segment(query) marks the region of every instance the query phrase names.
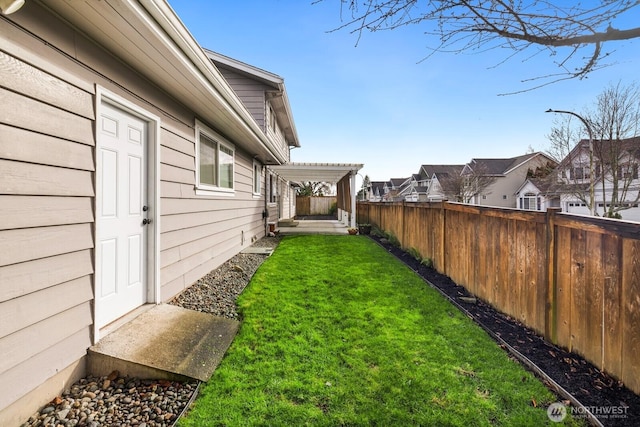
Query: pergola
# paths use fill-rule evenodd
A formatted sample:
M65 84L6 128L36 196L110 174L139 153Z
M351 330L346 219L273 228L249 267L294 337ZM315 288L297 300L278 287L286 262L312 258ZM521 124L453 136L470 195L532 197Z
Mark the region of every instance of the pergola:
M350 227L356 227L356 176L358 172L363 166L363 164L329 163L294 163L278 165L270 165L269 168L286 180L299 183L306 181L319 182L325 182L336 185L337 189L337 205L340 220L345 220ZM351 215L344 215L343 212Z

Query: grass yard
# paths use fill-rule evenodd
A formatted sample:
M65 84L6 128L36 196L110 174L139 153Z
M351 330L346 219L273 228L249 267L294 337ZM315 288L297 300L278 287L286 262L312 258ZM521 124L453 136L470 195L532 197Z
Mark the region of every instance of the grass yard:
M559 425L548 420L545 407L557 400L535 377L509 358L488 335L395 258L364 236L297 236L284 238L275 253L263 263L238 301L243 318L241 330L218 369L203 388L191 412L181 420L180 426L343 426L526 426Z

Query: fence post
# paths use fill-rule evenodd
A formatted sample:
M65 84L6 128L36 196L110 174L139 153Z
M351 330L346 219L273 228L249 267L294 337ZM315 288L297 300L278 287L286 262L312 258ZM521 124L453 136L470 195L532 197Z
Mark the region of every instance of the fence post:
M441 266L440 273L447 275L446 264L446 205L447 201L442 201L440 209L441 215L441 222L440 237L439 235L440 241L440 252L439 256L441 260Z
M406 213L405 204L405 200L403 200L402 203L402 213L401 218L402 218L401 239L401 247L404 249L408 249L406 245L405 237L406 233L405 234L406 221L406 217L405 219Z
M546 212L546 255L547 283L545 315L545 332L546 338L554 344L557 344L557 300L558 296L557 283L557 266L556 235L555 218L557 213L562 211L560 208L548 208Z

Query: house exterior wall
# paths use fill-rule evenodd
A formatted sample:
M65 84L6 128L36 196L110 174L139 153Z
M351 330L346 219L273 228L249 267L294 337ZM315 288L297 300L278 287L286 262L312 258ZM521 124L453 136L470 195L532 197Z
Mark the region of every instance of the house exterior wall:
M50 399L52 389L59 391L84 373L84 356L92 341L93 321L95 205L95 121L96 86L106 89L160 118L159 147L160 237L160 300L166 301L265 233L263 218L265 182L262 177L263 196L255 198L252 192L253 158L242 149L241 141L229 141L235 145L235 193L224 197L199 196L195 194L195 116L192 112L35 2L27 2L19 14L0 18L0 60L3 78L0 84L0 254L0 425L12 425ZM47 394L41 397L36 391L44 389ZM216 123L206 124L216 130Z
M640 179L633 179L628 182L624 180L619 181L619 187L623 186L627 182L629 189L626 193L625 200L619 201L630 206L630 207L619 212L623 219L633 221L640 222L640 204L636 201L638 198L638 191L632 189L640 187ZM590 183L589 178L583 179L576 179L570 171L573 168L582 168L588 171L589 165L589 157L588 152L584 151L578 153L573 159L569 166L562 169L558 177L562 181L566 183L582 184L586 186ZM573 194L563 194L561 197L561 207L564 212L585 215L590 215L589 208ZM595 189L594 193L595 207L595 213L601 216L605 212L605 208L603 198L603 185L600 175L595 179ZM604 192L604 197L608 204L612 200L613 176L609 173L605 175ZM583 197L588 200L589 196L587 192ZM627 156L626 161L634 160ZM620 189L619 196L625 193Z
M516 195L516 207L519 209L531 210L546 211L551 207L560 207L558 198L555 199L555 206L554 204L554 200L540 193L540 191L533 182L527 181ZM528 208L522 200L527 197ZM534 202L533 198L535 198L535 205L532 205Z
M237 96L241 99L243 103L249 111L254 119L265 132L267 128L267 114L265 110L266 100L265 95L265 91L273 89L262 83L235 71L221 66L217 67L226 80L232 87Z
M474 199L474 204L489 206L512 208L517 208L517 198L515 193L527 178L527 173L529 169L535 170L536 167L544 167L548 159L542 156L538 156L514 168L504 176L497 177L495 181L490 185L478 196Z

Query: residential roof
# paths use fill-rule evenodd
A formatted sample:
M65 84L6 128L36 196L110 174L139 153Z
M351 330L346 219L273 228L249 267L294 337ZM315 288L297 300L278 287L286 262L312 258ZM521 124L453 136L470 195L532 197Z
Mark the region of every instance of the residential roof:
M421 165L421 171L425 174L420 173L421 179L431 179L435 173L451 172L454 168L458 168L461 172L465 165Z
M406 181L410 179L411 178L391 178L389 181L392 187L397 188L402 186Z
M554 160L545 154L540 152L536 152L510 158L473 158L467 165L468 169L479 171L484 175L497 176L502 176L507 174L512 170L526 162L536 157L541 156L547 157L550 161Z

